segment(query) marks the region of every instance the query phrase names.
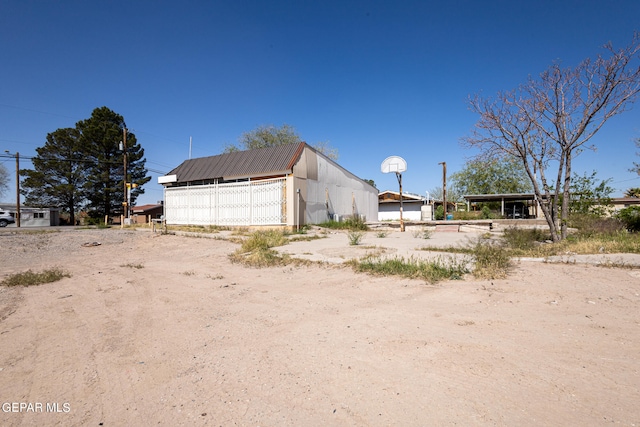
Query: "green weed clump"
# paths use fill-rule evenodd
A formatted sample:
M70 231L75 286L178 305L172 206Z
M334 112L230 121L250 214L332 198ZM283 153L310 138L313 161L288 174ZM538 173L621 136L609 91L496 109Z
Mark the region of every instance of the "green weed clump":
M359 245L361 241L365 234L364 232L355 230L350 230L348 233L349 244L353 246L355 245Z
M288 239L282 230L260 230L252 233L245 239L243 240L239 249L229 256L233 262L237 262L256 267L262 267L286 264L289 262L289 257L283 257L276 251L270 248L278 246L282 246L288 243Z
M501 244L484 240L478 240L472 250L472 255L474 262L474 269L473 274L476 278L487 279L498 279L506 277L512 265L510 251Z
M346 218L342 221L336 221L332 220L324 222L318 225L321 227L331 229L352 230L366 231L370 229L367 224L358 216L352 216Z
M361 260L353 260L349 261L355 271L384 276L402 276L402 277L423 279L429 283L434 283L444 280L461 280L465 274L469 272L466 263L453 259L448 259L438 258L434 260L427 261L411 257L408 260L402 257L383 259L379 257L367 257Z
M550 239L550 233L537 228L522 229L515 227L509 227L503 231L503 237L507 246L511 249L516 250L528 251L536 245L536 242L543 242Z
M58 268L53 268L37 273L31 270L21 273L14 274L3 280L0 284L7 286L31 286L55 282L67 277L71 277L71 275L63 270Z

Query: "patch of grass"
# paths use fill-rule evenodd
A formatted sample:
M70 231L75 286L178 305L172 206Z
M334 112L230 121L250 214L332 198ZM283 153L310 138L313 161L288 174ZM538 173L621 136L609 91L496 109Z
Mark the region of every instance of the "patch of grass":
M526 251L534 248L536 244L550 239L550 235L549 233L537 228L523 229L515 227L509 227L503 231L503 237L508 247L514 250L519 250Z
M259 230L252 233L245 239L242 242L240 251L245 252L252 252L258 250L265 250L273 247L286 245L288 243L288 239L282 230L270 229L272 230Z
M474 277L484 279L498 279L506 277L512 265L511 257L509 251L502 244L479 239L473 248L472 254L474 262L474 269L473 273Z
M144 265L139 263L136 264L132 263L129 263L120 265L121 267L125 267L137 269L141 269L144 268Z
M376 237L381 238L386 238L390 232L382 230L377 232L376 233Z
M31 270L21 273L14 274L3 280L0 284L7 286L31 286L55 282L60 280L65 277L71 277L70 273L58 268L53 268L37 273Z
M366 231L370 229L367 224L358 216L351 217L347 217L342 221L335 221L333 220L324 222L318 225L321 227L331 229L352 230Z
M311 241L325 238L328 236L324 235L321 236L317 235L295 235L291 237L289 237L289 241L291 242L304 241Z
M260 230L254 232L241 242L241 247L229 257L234 262L239 262L250 266L261 267L288 264L292 259L288 256L282 256L271 247L282 246L288 243L288 239L282 230Z
M187 271L185 271L181 273L182 275L189 276L195 275L195 272L191 270Z
M398 276L422 279L430 283L435 283L442 280L458 280L463 278L464 274L469 272L465 262L447 258L438 258L434 260L428 261L413 258L406 259L401 257L382 259L379 257L367 257L361 260L352 260L348 263L358 272L365 272L371 274L385 276Z
M349 240L349 244L353 246L358 245L359 245L361 241L365 234L364 232L355 230L350 230L347 234Z
M167 226L167 230L176 231L190 232L203 233L218 233L224 230L230 230L230 228L228 227L213 225L202 226L192 225L170 225L172 226Z
M43 234L60 233L60 230L47 230L43 229L41 230L34 230L22 231L21 234L38 235Z

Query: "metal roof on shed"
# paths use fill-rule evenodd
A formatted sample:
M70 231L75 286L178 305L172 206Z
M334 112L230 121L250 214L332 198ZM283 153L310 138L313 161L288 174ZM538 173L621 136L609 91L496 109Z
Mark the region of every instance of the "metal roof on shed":
M302 143L290 144L244 151L233 152L212 156L186 160L167 175L177 175L177 182L187 182L216 179L232 179L238 177L246 177L275 174L290 171L298 160L306 144Z

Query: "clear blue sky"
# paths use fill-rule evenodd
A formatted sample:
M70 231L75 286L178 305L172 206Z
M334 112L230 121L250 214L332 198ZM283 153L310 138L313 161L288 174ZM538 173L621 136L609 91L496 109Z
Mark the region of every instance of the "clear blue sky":
M361 178L374 180L380 190L397 190L397 179L380 172L380 162L392 154L407 159L408 169L403 176L404 190L421 194L441 185L442 170L438 163L446 161L449 174L458 171L473 153L462 148L458 142L471 131L477 117L466 108L467 96L478 93L488 96L513 88L558 60L568 67L600 52L601 45L609 41L619 48L630 43L634 30L640 30L640 0L444 1L56 1L0 0L0 150L32 157L49 133L89 117L93 108L105 106L121 114L145 150L148 169L166 173L189 157L189 137L193 138L192 157L220 154L226 144L236 143L242 133L267 124L291 124L308 143L326 141L340 151L338 163ZM630 186L640 186L640 178L627 170L639 161L633 141L640 136L640 105L610 121L593 141L599 150L580 154L573 167L577 173L597 171L600 179L612 178L617 197ZM163 198L156 172L138 203L153 203ZM12 159L0 159L14 177L15 165ZM12 188L2 199L15 200ZM20 167L32 167L27 160Z

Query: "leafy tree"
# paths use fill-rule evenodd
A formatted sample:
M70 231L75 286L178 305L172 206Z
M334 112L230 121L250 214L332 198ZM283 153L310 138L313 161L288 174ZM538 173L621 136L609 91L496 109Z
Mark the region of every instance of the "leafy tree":
M37 155L32 160L33 170L26 169L19 171L24 178L21 185L21 192L25 197L25 203L34 206L61 206L63 211L69 213L71 225L75 223L75 212L83 207L85 200L85 186L87 182L87 164L84 160L79 131L73 128L62 128L48 134L45 145L36 149Z
M282 145L304 142L293 127L287 124L283 124L280 128L272 125L265 126L261 126L251 131L243 133L239 140L239 145L227 145L224 150L225 153ZM319 142L311 146L332 160L337 160L338 156L337 149L333 148L326 142Z
M4 165L0 164L0 197L3 197L5 193L8 189L9 176L9 172Z
M34 170L20 170L21 175L26 178L22 184L22 192L29 204L39 205L60 206L70 214L71 222L75 221L74 215L77 210L86 207L90 208L90 215L94 217L110 216L122 210L124 198L124 151L118 147L126 134L127 177L126 182L138 183L138 187L132 190L130 203L134 204L137 197L145 192L141 186L150 181L145 166L144 151L138 143L134 134L127 131L123 117L105 107L95 109L89 119L78 122L75 128L67 128L59 129L47 135L47 141L44 146L37 149L37 155L32 160Z
M596 171L593 171L589 177L586 173L581 176L575 173L571 182L571 186L569 208L571 213L588 214L592 214L598 216L604 216L607 212L607 207L612 206L610 195L616 190L608 185L613 179L602 180L598 183L596 177Z
M630 45L620 50L615 50L610 43L604 46L608 57L598 56L595 60L587 59L574 68L562 68L558 62L554 64L536 79L531 77L528 82L514 90L500 93L493 99L476 96L469 100L470 109L480 115L475 132L463 140L467 145L481 149L485 156L506 154L518 158L523 164L538 200L547 200L540 206L549 227L552 240L557 242L567 237L567 218L569 207L573 158L585 149L596 149L586 144L609 119L629 108L640 92L640 67L637 63L640 51L640 34L636 33ZM548 170L552 175L551 162L557 166L555 184L549 184L545 175ZM558 226L556 222L559 212L561 216ZM557 205L562 199L562 209Z
M462 170L451 175L450 178L453 185L461 194L473 195L486 194L510 194L531 192L532 186L521 163L516 159L512 157L505 158L495 158L486 160L479 158L474 159L467 162Z
M91 117L76 124L76 128L80 134L80 140L85 157L90 161L87 169L88 179L85 187L91 216L109 216L122 211L122 203L125 197L124 188L124 156L126 155L127 171L126 182L139 184L137 188L132 189L129 204L134 205L137 197L145 192L142 186L152 178L146 176L147 172L145 167L144 150L137 141L135 134L126 130L126 125L122 116L105 107L101 107L93 110ZM124 142L126 133L126 142L123 146L124 150L120 150L120 142Z
M363 180L372 186L377 189L377 187L374 180L370 179L365 179Z

